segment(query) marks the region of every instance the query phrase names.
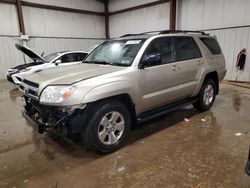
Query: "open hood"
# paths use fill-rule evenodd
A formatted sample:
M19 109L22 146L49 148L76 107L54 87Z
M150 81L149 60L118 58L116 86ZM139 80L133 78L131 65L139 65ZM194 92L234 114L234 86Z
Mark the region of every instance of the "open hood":
M29 48L25 46L21 45L17 43L15 45L18 50L22 52L29 57L35 62L38 60L39 61L45 61L45 59L40 55Z

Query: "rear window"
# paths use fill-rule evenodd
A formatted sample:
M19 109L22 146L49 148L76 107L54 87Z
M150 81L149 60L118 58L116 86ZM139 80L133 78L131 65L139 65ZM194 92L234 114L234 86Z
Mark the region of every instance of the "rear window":
M200 39L205 45L213 55L221 54L221 50L218 43L215 38L200 38Z
M176 54L176 61L180 61L192 59L199 58L201 57L201 53L198 46L197 45L192 37L175 37L174 39L174 43Z

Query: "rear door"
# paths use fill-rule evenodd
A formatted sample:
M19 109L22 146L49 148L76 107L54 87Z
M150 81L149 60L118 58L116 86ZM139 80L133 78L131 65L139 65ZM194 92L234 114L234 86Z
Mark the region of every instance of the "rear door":
M178 81L179 79L178 85L179 87L177 93L176 91L176 96L183 98L187 97L193 94L197 85L202 72L202 70L204 70L205 65L205 61L198 46L192 36L180 36L178 37L174 37L174 42L176 58L176 66L179 68L178 73Z

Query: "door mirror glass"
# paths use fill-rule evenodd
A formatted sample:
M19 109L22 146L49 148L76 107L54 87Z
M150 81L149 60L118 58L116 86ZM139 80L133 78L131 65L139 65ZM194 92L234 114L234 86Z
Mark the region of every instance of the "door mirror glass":
M55 61L55 65L61 64L61 60L59 59Z
M152 53L151 53L144 55L143 59L139 67L139 68L143 68L157 65L161 64L161 57L160 53L156 52Z

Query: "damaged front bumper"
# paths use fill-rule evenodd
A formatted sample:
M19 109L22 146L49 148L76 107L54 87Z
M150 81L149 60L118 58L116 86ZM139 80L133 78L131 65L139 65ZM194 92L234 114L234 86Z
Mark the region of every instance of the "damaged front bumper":
M37 132L41 134L45 132L49 129L55 129L59 131L65 135L70 132L73 133L79 133L86 119L86 114L85 112L87 108L87 105L81 105L66 107L55 107L40 105L38 101L35 100L25 96L25 110L22 111L22 115Z
M45 124L38 122L40 121L36 121L36 120L31 118L25 110L23 110L22 113L23 117L25 118L34 129L36 131L41 134L45 132L44 131L46 130Z

